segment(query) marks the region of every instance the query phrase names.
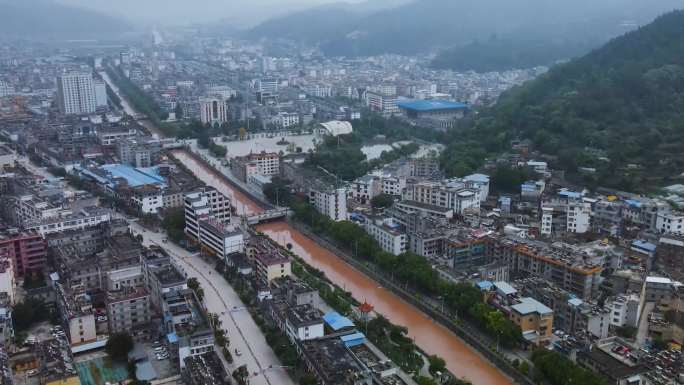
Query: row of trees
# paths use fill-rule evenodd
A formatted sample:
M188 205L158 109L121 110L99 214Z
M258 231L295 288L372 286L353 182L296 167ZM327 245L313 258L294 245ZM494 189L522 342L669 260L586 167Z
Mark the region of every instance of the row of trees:
M484 332L495 338L505 346L514 346L521 341L521 329L499 311L484 303L481 292L472 285L451 283L441 278L424 257L408 252L396 256L381 249L376 240L367 233L361 226L349 221L335 222L320 214L307 202L298 202L292 205L295 219L311 226L314 232L331 238L342 248L348 250L355 258L375 264L391 279L408 288L412 288L428 296L441 299L447 309L470 321Z

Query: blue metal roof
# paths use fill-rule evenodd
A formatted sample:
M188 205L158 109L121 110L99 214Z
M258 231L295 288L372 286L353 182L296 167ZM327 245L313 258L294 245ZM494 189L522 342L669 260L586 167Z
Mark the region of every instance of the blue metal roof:
M148 184L153 184L165 187L166 185L164 178L159 175L156 167L146 168L135 168L121 164L109 164L101 166L101 168L109 173L114 178L120 177L126 180L131 187L136 187Z
M634 207L639 208L642 206L642 202L638 201L639 200L626 199L624 202L628 205Z
M636 240L632 242L632 246L651 252L655 252L655 251L657 247L656 245L649 242L644 241L640 240Z
M335 331L348 327L354 327L354 324L349 318L345 317L334 311L329 313L328 313L323 316L324 321Z
M462 109L467 109L468 105L462 103L443 100L409 100L405 101L398 101L397 106L401 109L411 110L424 112L427 111L437 111L441 110Z
M179 339L178 338L177 334L174 332L167 334L167 338L170 344L171 343L177 343Z
M365 341L365 336L363 333L357 332L355 333L354 333L342 336L340 338L347 347L351 347L355 346L360 345Z
M492 282L485 280L486 281L481 281L476 283L476 286L481 290L489 290L493 286Z

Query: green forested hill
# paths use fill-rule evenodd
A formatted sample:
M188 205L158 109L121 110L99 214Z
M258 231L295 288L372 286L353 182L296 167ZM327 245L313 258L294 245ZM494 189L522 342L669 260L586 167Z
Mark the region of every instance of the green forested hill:
M684 11L674 11L658 18L652 23L611 41L604 46L580 58L552 68L548 73L537 79L502 95L496 106L476 122L475 129L489 138L497 138L498 143L487 142L490 147L496 144L505 147L509 139L528 138L544 153L558 155L563 166L573 172L579 167L596 167L599 171L595 177L597 183L623 188L646 188L645 184L657 183L684 172ZM641 169L625 171L628 164L637 164Z

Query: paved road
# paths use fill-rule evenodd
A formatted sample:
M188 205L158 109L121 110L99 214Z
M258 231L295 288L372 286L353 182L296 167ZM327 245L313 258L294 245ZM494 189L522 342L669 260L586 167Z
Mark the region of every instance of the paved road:
M230 370L242 365L246 364L253 377L249 379L251 385L295 385L287 373L280 367L280 363L258 327L244 307L236 292L214 269L211 265L196 255L171 243L163 243L162 240L166 235L162 233L154 233L149 230L143 231L142 227L136 222L131 222L130 227L135 234L142 234L146 246L157 245L166 250L189 277L197 278L205 293L205 304L210 312L218 314L224 328L230 340L230 348L235 361ZM237 348L243 353L239 358L234 353Z
M638 346L644 347L646 342L648 338L648 327L649 325L648 320L648 316L653 310L656 304L652 302L646 302L642 311L640 318L636 339Z

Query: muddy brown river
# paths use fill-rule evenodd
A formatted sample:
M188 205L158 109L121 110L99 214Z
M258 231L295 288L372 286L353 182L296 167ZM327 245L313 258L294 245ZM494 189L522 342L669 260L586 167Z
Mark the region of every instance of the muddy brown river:
M265 233L281 245L292 244L295 252L311 265L324 272L331 281L351 292L356 299L368 302L374 306L376 311L384 315L394 323L408 328L409 336L414 339L417 345L430 354L437 354L445 359L448 369L456 375L465 378L477 385L501 385L513 383L510 379L457 336L444 327L434 321L421 311L404 301L362 273L358 271L284 222L273 222L257 226L258 230ZM260 207L248 197L234 189L211 169L200 163L183 151L174 151L173 155L200 179L233 199L238 213L250 213L262 211Z

